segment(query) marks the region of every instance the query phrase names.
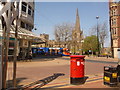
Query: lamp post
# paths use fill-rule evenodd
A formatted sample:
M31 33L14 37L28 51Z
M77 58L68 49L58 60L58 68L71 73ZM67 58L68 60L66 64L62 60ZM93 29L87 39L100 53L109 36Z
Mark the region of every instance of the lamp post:
M97 22L97 45L98 43L97 47L98 51L98 57L100 53L99 46L99 33L98 22L99 16L96 16Z

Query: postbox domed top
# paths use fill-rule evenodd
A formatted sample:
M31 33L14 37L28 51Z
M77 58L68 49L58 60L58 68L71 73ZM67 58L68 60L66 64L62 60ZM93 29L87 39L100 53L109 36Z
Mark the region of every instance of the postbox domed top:
M70 57L75 57L84 58L86 56L80 55L70 55Z

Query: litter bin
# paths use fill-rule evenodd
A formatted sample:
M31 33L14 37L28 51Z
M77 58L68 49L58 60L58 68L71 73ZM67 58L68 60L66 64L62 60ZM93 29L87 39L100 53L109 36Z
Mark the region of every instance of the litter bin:
M116 51L118 51L118 65L117 65L118 77L119 87L120 85L120 48Z
M104 66L104 79L103 77L104 81L104 85L107 85L111 87L114 87L118 85L117 78L117 68L112 66Z
M120 84L120 65L117 66L118 77L118 81Z
M85 62L84 57L86 56L80 55L73 55L69 56L71 57L70 63L71 61L70 70L70 83L75 85L79 84L83 84L84 82L84 60Z

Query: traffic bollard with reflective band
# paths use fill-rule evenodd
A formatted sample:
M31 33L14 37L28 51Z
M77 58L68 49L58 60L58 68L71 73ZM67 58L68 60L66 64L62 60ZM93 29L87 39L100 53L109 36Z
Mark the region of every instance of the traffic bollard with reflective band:
M79 84L83 84L84 82L84 60L85 56L81 55L72 55L70 56L71 58L70 62L71 60L70 71L70 83L75 85Z

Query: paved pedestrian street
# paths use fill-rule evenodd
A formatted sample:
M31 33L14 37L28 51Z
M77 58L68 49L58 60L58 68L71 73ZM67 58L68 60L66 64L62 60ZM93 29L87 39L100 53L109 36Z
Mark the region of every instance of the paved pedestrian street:
M101 74L96 76L90 75L92 76L87 75L87 77L90 77L86 80L85 84L79 85L74 85L70 84L70 82L69 78L61 79L59 80L63 82L59 83L52 83L42 87L45 88L90 88L91 85L89 84L94 83L101 82L102 84L103 80L103 75ZM103 88L107 87L105 86L101 84L102 88ZM67 81L67 82L66 83L66 81ZM92 88L93 88L93 87L92 86Z
M42 58L33 59L32 62L25 62L21 61L17 62L17 86L20 87L24 88L24 90L29 90L35 88L51 89L62 88L100 88L113 89L113 88L117 90L119 88L117 87L109 87L108 85L104 85L103 82L103 67L109 65L116 66L116 62L114 63L92 62L86 59L85 64L85 83L80 85L74 85L70 84L70 59L68 56L67 58L63 57L58 57L60 58L54 58L40 59ZM8 67L8 78L7 76L8 81L12 80L12 62L9 62ZM47 60L48 59L50 60Z

